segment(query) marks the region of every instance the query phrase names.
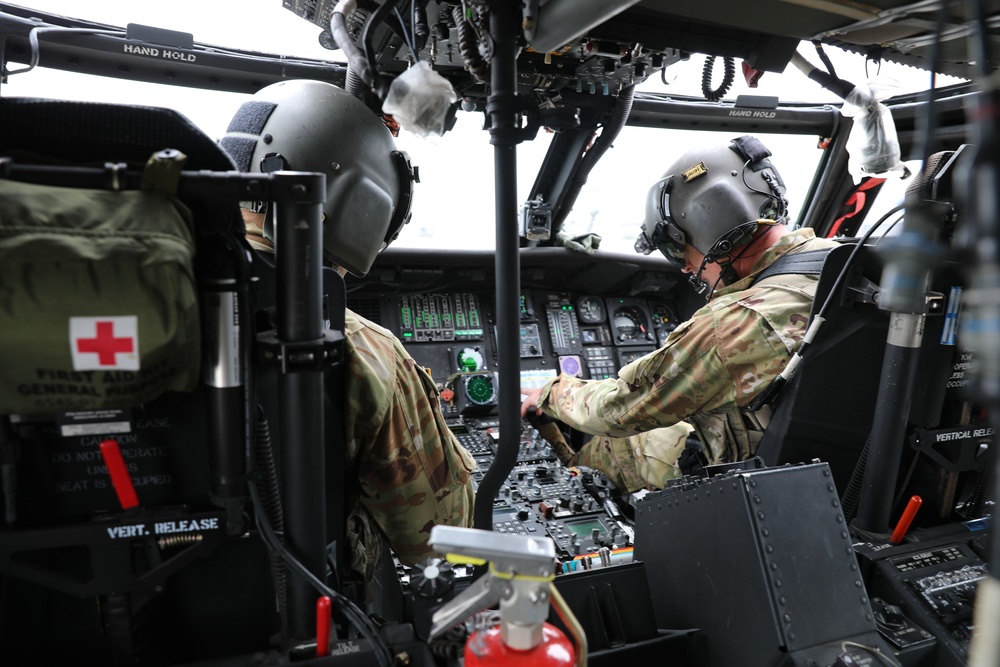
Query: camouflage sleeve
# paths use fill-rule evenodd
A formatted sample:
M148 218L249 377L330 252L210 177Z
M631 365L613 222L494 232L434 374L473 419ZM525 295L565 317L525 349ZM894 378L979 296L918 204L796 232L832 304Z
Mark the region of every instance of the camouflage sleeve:
M706 306L673 332L664 346L622 368L617 378L597 381L587 381L561 375L543 388L539 402L543 411L581 431L604 436L626 436L676 424L690 416L747 403L763 389L785 365L804 328L806 317L797 314L801 309L799 295L774 295L765 299L756 292L733 300L721 299ZM798 306L792 310L789 300Z
M538 404L546 413L581 431L597 435L621 437L676 424L692 414L713 409L733 400L733 384L716 350L714 324L710 314L697 315L674 331L666 345L622 368L617 378L585 381L562 374L544 387Z
M683 476L677 463L686 445L686 438L693 431L693 427L684 421L672 426L658 429L623 438L596 436L586 443L571 461L572 465L586 466L603 472L622 491L633 492L642 488L663 489L668 481Z
M474 500L471 477L475 465L471 456L457 441L445 422L439 406L436 387L426 372L415 364L396 339L389 334L381 343L390 349L375 350L373 364L383 361L392 367L392 380L385 384L385 411L375 417L378 423L367 437L359 437L355 443L360 494L359 500L379 525L400 560L409 565L433 554L427 544L431 528L437 524L468 526L472 523Z

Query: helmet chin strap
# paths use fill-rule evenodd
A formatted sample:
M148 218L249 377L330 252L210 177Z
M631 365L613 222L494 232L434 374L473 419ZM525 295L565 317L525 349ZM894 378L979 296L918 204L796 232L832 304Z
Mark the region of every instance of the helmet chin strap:
M701 271L700 268L697 274L691 274L688 278L689 282L698 294L705 297L706 301L709 300L711 295L708 283L701 279Z
M750 235L750 239L742 243L737 254L734 258L730 252L733 248L732 243L724 237L719 239L703 258L696 273L689 276L689 281L695 289L698 294L709 300L719 282L726 286L736 283L740 278L733 266L733 262L741 256L754 242L753 236L756 232L756 228ZM701 277L706 266L714 261L720 268L720 275L715 285L711 286ZM758 229L762 221L758 219L752 222Z
M710 256L704 256L697 271L689 276L688 280L698 294L704 297L708 301L714 291L715 286L710 286L707 281L702 279L702 275L707 265L711 262L718 261ZM731 267L728 262L724 265L720 263L720 267L722 267L724 273L727 268L731 271Z
M697 272L689 276L688 280L698 294L710 300L711 296L719 282L726 286L735 283L739 278L732 265L731 261L712 259L705 257L702 261ZM715 285L711 286L701 277L705 268L711 260L719 264L721 271L720 276Z

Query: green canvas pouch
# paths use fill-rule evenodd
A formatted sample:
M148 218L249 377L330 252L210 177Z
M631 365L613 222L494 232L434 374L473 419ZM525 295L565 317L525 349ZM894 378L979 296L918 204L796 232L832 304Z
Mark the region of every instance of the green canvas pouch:
M86 411L129 407L152 400L166 391L191 391L198 380L201 351L199 315L193 263L195 251L190 210L164 190L120 191L90 190L13 182L0 179L0 415Z

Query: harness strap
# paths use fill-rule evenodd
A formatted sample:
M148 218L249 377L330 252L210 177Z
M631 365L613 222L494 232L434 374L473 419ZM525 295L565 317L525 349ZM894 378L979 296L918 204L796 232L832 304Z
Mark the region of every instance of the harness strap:
M778 275L791 274L820 275L827 256L832 248L822 248L816 250L787 254L779 258L759 274L750 285L753 286L766 279Z

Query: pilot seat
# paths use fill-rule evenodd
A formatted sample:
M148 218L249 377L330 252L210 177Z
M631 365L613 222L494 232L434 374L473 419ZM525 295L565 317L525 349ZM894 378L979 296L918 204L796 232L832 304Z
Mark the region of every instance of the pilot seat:
M179 113L159 108L27 98L0 98L4 129L0 145L0 296L0 465L4 524L0 531L0 653L5 664L178 664L291 651L315 635L316 601L322 591L332 596L335 624L376 641L366 617L328 581L330 543L342 545L343 466L335 465L344 443L337 426L335 382L326 382L343 351L343 331L326 328L323 320L343 307L343 284L335 274L321 279L319 249L323 175L307 173L244 174L236 171L226 152ZM245 243L240 201L268 201L282 211L313 223L287 236L267 272L287 299L260 298L258 260ZM294 400L257 396L267 386ZM267 301L271 318L258 317Z

